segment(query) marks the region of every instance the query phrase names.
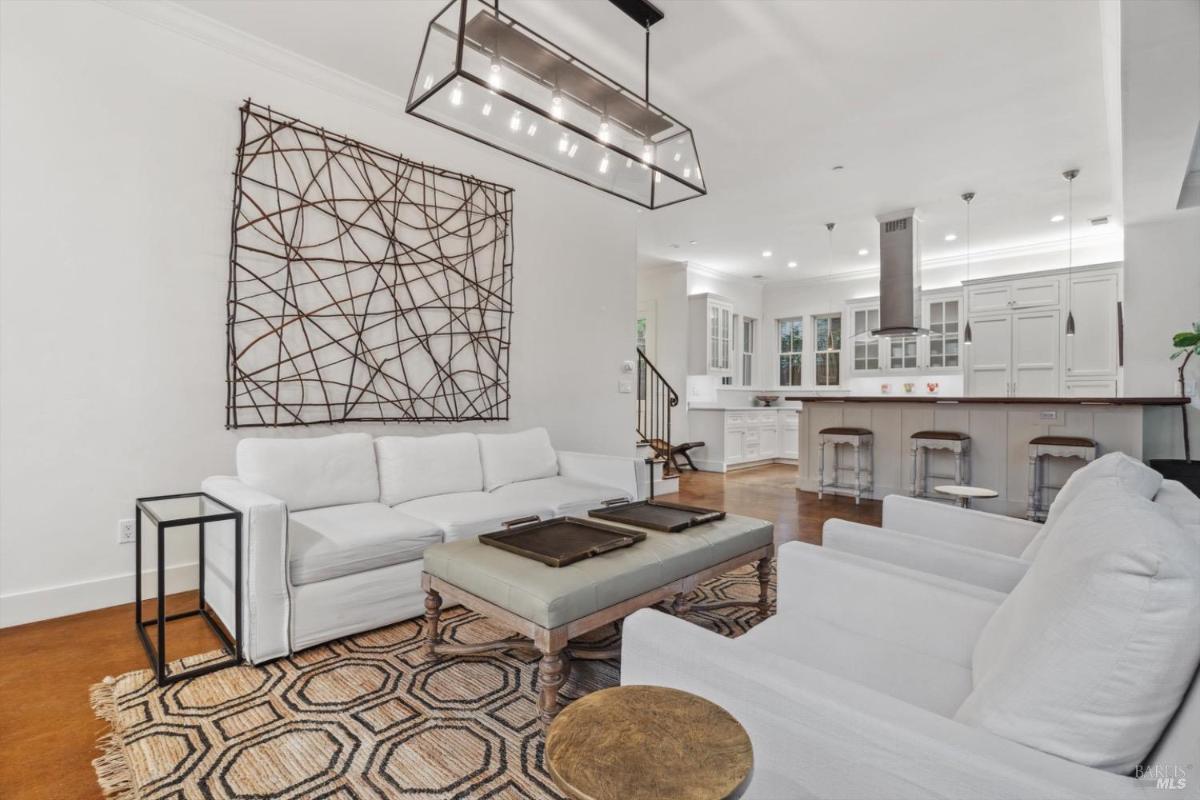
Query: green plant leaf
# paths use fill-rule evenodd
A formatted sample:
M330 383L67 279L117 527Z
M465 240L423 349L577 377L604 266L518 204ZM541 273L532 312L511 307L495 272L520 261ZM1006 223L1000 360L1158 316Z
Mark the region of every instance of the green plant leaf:
M1191 348L1200 345L1200 332L1195 332L1186 331L1177 333L1173 337L1173 346L1183 348Z

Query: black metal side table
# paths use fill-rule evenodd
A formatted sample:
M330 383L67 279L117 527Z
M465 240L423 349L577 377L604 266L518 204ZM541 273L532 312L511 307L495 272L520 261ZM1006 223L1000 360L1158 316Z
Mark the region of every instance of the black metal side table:
M202 492L188 493L138 498L135 510L136 593L135 616L136 629L160 686L242 663L242 513ZM234 637L232 641L211 614L205 600L205 540L207 523L234 521L234 584L235 606ZM168 615L165 611L164 551L166 530L185 526L199 526L199 600L196 608ZM168 622L200 615L220 641L229 658L207 663L197 667L169 672L166 662L166 628ZM143 619L142 599L142 518L143 514L157 526L157 616L152 619ZM146 631L155 626L157 644L152 644Z

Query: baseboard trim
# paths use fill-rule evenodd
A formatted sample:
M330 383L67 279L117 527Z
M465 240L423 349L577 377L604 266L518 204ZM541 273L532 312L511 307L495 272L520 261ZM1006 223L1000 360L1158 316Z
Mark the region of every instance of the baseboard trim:
M133 571L128 573L76 583L0 595L0 628L8 627L134 602ZM165 587L168 594L195 589L198 584L198 563L169 566L164 571ZM152 596L156 590L156 573L152 570L142 572L143 596Z

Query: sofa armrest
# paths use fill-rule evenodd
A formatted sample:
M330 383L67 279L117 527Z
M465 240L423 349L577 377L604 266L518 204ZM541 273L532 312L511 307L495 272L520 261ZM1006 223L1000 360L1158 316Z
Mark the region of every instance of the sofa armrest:
M1042 526L1026 520L959 507L933 501L899 495L889 495L884 498L882 526L894 530L986 550L1015 557L1021 554Z
M638 466L639 462L637 458L564 451L557 451L560 475L614 488L614 497L622 495L631 500L640 499Z
M249 487L235 477L218 476L205 479L201 485L203 491L242 513L242 618L244 655L252 663L260 663L288 654L290 650L290 601L287 578L287 509L283 501ZM231 631L233 618L232 599L213 596L213 606ZM232 522L212 523L213 536L232 535ZM218 531L218 524L228 529Z
M969 667L974 647L982 628L1005 598L1003 594L938 576L800 542L789 542L778 549L778 608L780 618L792 614L812 616L851 632L916 650Z
M727 638L656 610L640 610L626 619L623 630L621 684L666 686L702 696L725 708L746 728L754 745L754 776L743 800L816 797L844 800L875 797L897 800L970 797L979 800L1011 800L1015 798L1095 799L1150 798L1153 784L1078 765L1018 744L744 642Z
M838 519L830 519L824 524L822 541L824 547L934 574L1004 593L1011 592L1030 567L1030 562L1009 556L888 529L884 529Z

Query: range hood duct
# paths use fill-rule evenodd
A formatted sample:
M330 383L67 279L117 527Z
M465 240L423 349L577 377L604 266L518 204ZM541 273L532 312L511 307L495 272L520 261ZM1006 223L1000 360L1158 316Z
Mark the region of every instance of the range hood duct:
M911 208L877 216L880 227L880 328L870 331L873 336L910 336L928 332L921 327L920 262L917 210Z

